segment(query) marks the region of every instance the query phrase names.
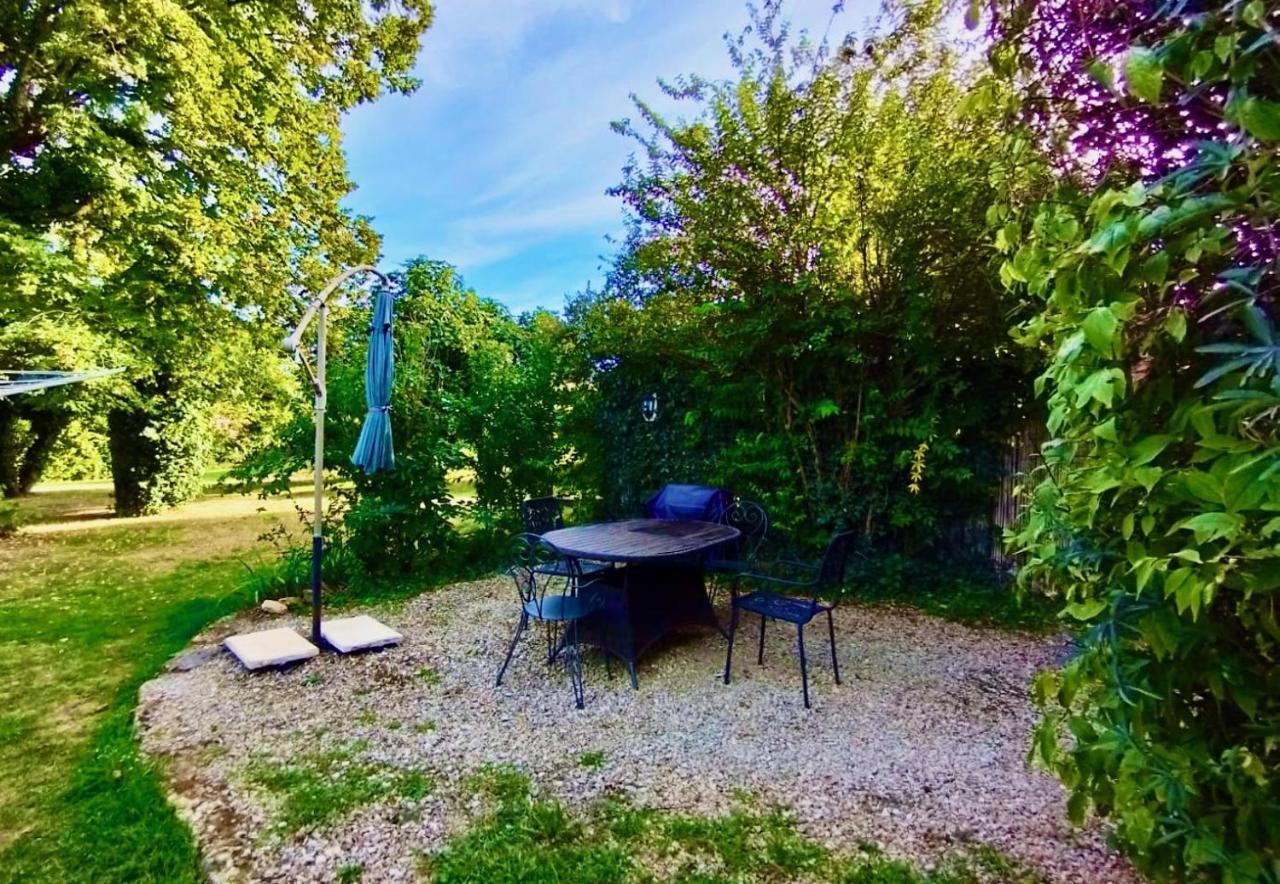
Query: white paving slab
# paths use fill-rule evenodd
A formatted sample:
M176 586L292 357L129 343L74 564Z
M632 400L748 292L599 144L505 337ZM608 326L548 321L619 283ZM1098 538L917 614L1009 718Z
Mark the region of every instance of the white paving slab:
M366 614L358 616L324 621L321 627L321 634L324 640L340 652L347 653L398 644L403 641L403 635Z
M224 645L247 669L254 670L271 666L277 666L312 658L319 654L319 648L290 628L284 627L233 636L225 640Z

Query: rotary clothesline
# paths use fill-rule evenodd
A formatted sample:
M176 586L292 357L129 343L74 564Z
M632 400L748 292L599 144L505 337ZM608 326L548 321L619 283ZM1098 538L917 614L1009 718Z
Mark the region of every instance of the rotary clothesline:
M52 387L98 379L120 373L124 368L116 368L88 371L53 371L0 369L0 398L25 393L33 392Z

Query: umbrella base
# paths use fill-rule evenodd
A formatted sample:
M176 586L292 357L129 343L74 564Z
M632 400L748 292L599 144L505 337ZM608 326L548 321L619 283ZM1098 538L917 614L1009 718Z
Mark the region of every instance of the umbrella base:
M283 627L236 635L225 640L224 645L247 669L254 670L270 667L278 667L314 657L320 653L318 648L291 628Z
M327 644L340 653L349 653L396 645L403 641L403 635L367 615L361 615L352 617L323 621L321 628L321 636Z

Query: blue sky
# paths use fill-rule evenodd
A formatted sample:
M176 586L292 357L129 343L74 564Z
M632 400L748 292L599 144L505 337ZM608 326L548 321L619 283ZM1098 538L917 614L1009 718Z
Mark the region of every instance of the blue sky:
M744 0L439 0L416 72L423 85L412 97L391 96L353 112L343 124L351 177L358 187L347 202L355 211L372 216L384 243L384 264L391 267L420 254L454 263L479 294L497 299L517 313L540 305L558 311L566 295L601 281L601 256L612 250L605 237L622 233L622 205L604 191L618 182L633 143L609 130L610 121L631 115L630 92L654 101L661 96L655 80L690 73L711 77L727 76L730 69L722 37L727 30L737 34L748 19ZM831 19L832 0L788 0L785 17L820 38ZM838 36L861 27L876 4L871 0L850 0L831 31Z

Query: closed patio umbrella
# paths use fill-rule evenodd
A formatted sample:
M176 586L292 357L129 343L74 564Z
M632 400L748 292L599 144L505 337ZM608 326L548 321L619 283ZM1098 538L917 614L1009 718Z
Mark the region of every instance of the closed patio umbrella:
M390 420L390 399L394 370L394 357L392 339L393 295L383 287L376 296L370 328L365 375L365 396L368 410L363 427L351 459L352 463L370 474L394 468L395 463Z
M311 643L289 627L240 634L226 639L226 646L247 668L254 669L283 665L315 656L325 644L342 653L398 644L404 637L366 614L322 621L322 562L324 551L324 453L325 433L328 301L348 279L358 274L371 273L383 284L376 299L366 369L366 399L370 410L353 461L368 472L391 468L394 462L391 447L391 434L387 412L392 378L390 280L373 266L361 265L339 273L311 300L294 330L282 342L286 351L294 354L306 369L313 388L315 418L311 590ZM316 324L315 365L311 365L301 344L302 336L314 320Z

